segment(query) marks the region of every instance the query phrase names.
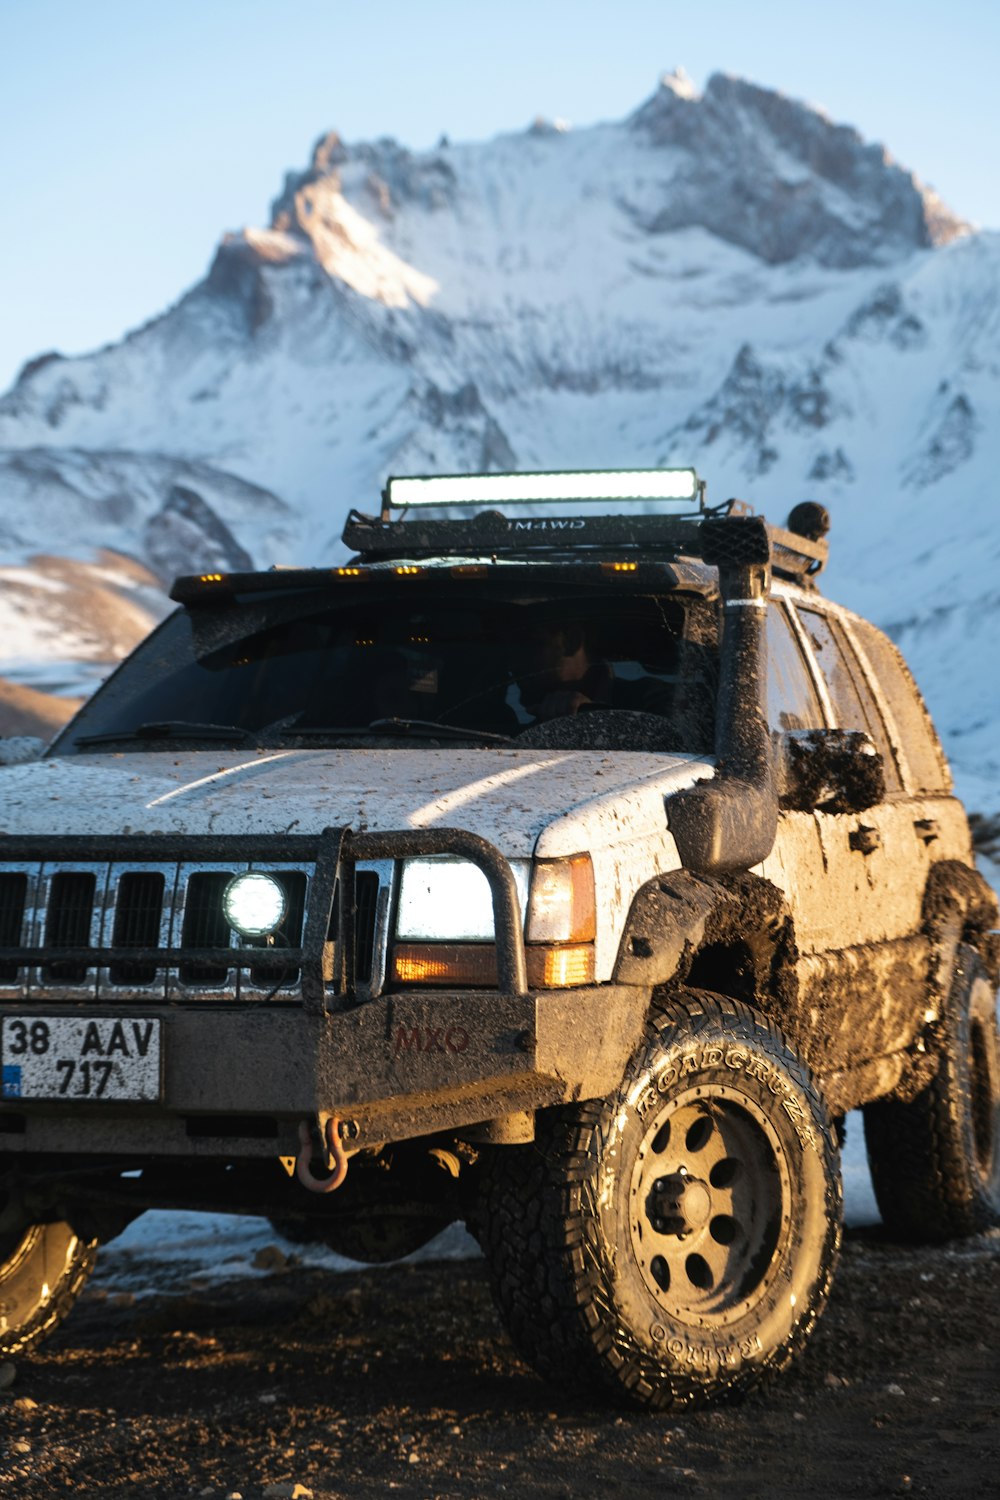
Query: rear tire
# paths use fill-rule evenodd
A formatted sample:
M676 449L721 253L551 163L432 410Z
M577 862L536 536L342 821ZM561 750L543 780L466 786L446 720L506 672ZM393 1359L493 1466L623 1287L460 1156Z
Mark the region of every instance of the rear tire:
M498 1306L517 1348L540 1373L563 1387L610 1390L634 1405L676 1410L751 1387L768 1371L783 1368L805 1342L826 1301L839 1247L841 1196L837 1147L825 1109L804 1065L776 1029L738 1002L699 991L675 991L655 1014L617 1092L608 1099L553 1111L541 1120L535 1145L496 1150L484 1173L481 1232Z
M952 984L941 1020L937 1075L912 1102L878 1101L864 1108L865 1138L876 1198L886 1228L903 1238L933 1242L976 1233L1000 1225L1000 1054L995 993L978 952L964 944L958 946Z
M18 1235L0 1243L0 1356L10 1356L27 1352L41 1342L70 1311L93 1269L98 1244L81 1240L66 1222L35 1224Z

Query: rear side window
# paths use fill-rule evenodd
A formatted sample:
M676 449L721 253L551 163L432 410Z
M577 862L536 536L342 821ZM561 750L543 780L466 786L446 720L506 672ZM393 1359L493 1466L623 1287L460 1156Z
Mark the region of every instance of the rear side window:
M768 710L770 728L780 731L803 730L823 727L824 722L820 702L800 647L784 609L776 600L772 600L767 614Z
M887 791L901 790L901 781L896 760L882 716L849 644L835 621L819 611L800 607L799 615L829 690L838 727L867 732L883 756Z
M863 620L852 620L851 627L888 701L902 744L903 750L916 790L933 791L951 791L951 780L948 766L922 697L898 649L883 633Z

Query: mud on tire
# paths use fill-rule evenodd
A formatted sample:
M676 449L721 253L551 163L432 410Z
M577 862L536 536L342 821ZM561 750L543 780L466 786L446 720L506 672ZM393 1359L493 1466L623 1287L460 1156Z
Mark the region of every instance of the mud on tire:
M934 1241L967 1235L1000 1225L1000 1039L998 1035L995 992L978 953L966 943L958 945L953 979L940 1022L937 1074L912 1102L878 1101L864 1108L865 1138L876 1198L887 1229L907 1239Z
M0 1357L27 1352L43 1340L69 1312L93 1269L97 1250L96 1242L84 1242L65 1221L33 1225L19 1234L0 1240Z
M804 1065L777 1030L739 1003L701 991L676 991L657 1010L615 1096L552 1112L542 1120L533 1146L497 1149L485 1167L479 1227L498 1307L517 1348L541 1374L567 1388L608 1388L633 1404L677 1409L750 1387L767 1371L782 1368L803 1345L826 1301L839 1248L841 1201L838 1152L826 1111Z

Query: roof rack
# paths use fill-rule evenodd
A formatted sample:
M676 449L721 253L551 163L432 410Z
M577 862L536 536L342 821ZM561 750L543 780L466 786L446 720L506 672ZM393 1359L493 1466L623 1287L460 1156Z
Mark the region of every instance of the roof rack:
M588 549L641 550L649 557L701 556L701 528L704 521L752 515L752 507L736 499L712 506L706 504L705 485L693 468L647 470L551 471L529 473L390 477L383 493L380 517L350 510L342 537L362 562L422 557L579 555ZM769 525L774 571L802 582L821 571L827 559L827 542ZM586 506L602 502L642 503L645 513L536 515L508 515L495 506L543 508L558 502ZM427 515L434 510L448 512L446 518Z
M238 594L309 588L364 576L370 563L446 558L602 562L621 558L630 572L639 563L675 562L678 558L705 559L709 530L714 535L709 551L715 563L730 544L739 554L746 546L740 535L767 533L772 571L808 587L826 563L829 518L821 505L802 501L791 513L788 528L778 528L755 516L750 505L734 498L710 507L705 500L705 486L692 469L589 471L503 475L419 476L389 479L378 518L351 509L343 533L343 542L357 554L348 566L192 575L176 578L169 597L182 604L225 604ZM495 508L460 514L509 492L506 504L543 506L567 499L587 504L604 501L670 504L671 509L639 514L507 515ZM436 507L451 512L445 520L427 515ZM737 523L720 535L719 522Z

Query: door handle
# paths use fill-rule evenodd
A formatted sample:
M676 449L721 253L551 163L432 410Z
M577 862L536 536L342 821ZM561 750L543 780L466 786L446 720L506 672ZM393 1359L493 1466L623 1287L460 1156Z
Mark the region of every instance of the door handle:
M851 849L860 852L864 855L868 855L878 849L881 845L881 835L875 827L861 826L849 833L849 844Z
M919 839L926 845L938 838L940 831L938 821L932 818L922 818L914 821L914 828Z

